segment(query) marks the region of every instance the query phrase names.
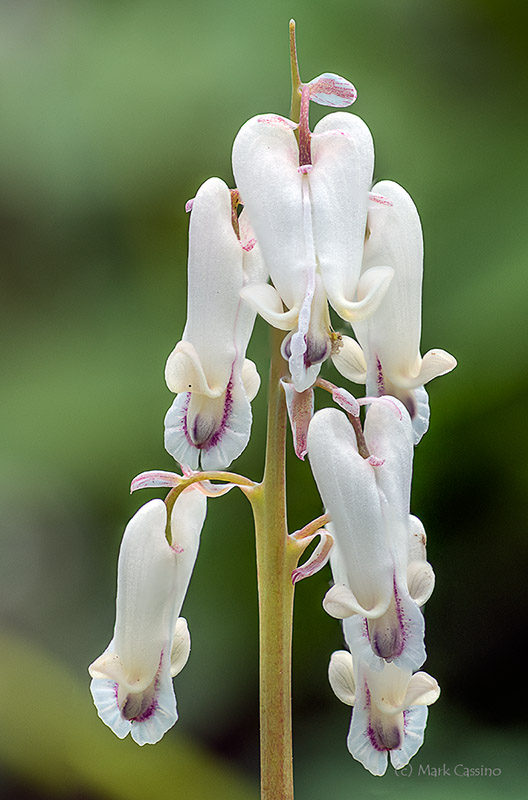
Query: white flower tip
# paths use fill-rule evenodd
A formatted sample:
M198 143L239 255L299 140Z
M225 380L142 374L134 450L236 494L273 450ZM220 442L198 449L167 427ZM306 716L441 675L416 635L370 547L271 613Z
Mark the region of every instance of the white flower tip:
M407 572L407 580L409 593L418 606L424 605L430 597L434 589L435 581L435 577L434 572L430 564L426 561L413 561L408 565Z
M226 387L210 388L199 356L195 348L190 342L180 341L168 357L165 369L165 378L168 389L174 393L195 392L213 398L219 397Z
M324 106L339 107L345 107L354 103L357 98L357 91L351 82L341 76L331 73L325 73L311 80L308 85L310 88L310 100Z
M191 642L190 635L186 619L182 617L178 617L176 624L171 652L171 665L170 667L171 677L174 677L180 673L187 663L190 654L191 646Z
M371 317L383 301L394 275L394 269L389 266L373 266L363 272L358 283L357 292L357 300L352 301L344 297L344 295L334 297L331 304L342 318L350 322L358 322Z
M331 657L329 665L328 676L331 688L340 701L347 705L354 706L356 699L356 690L352 655L347 651L342 650L334 652Z
M195 198L190 198L185 204L185 211L186 213L190 213L192 209L194 202Z
M410 679L407 691L402 705L405 708L412 706L428 706L434 703L439 698L441 691L436 679L425 672L415 672Z
M362 616L378 616L385 610L378 608L379 604L371 610L367 610L363 608L350 588L343 584L335 584L326 594L323 603L324 610L331 616L337 619L345 619L355 614L359 614Z
M367 370L366 360L362 349L357 341L347 336L342 336L339 349L331 355L332 360L337 370L346 378L354 383L363 384L366 382Z
M257 370L255 363L249 359L245 358L241 372L241 378L247 397L250 403L255 398L259 390L261 382L260 376Z

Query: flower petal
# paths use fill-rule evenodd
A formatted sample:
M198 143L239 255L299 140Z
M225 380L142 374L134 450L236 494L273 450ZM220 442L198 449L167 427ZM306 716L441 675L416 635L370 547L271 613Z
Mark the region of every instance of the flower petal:
M366 382L367 366L361 346L353 338L346 336L341 336L341 346L338 351L331 356L334 365L341 375L355 383L362 384Z
M140 473L132 480L130 488L131 493L138 490L146 488L161 488L178 486L185 478L181 475L167 471L155 470Z
M351 105L357 99L357 92L354 86L346 79L338 75L331 73L324 73L309 82L310 92L310 100L320 105L335 107L345 107Z
M414 561L409 563L407 571L407 582L410 596L419 607L423 606L430 597L434 589L435 583L435 577L434 572L430 564L426 561Z
M393 564L388 545L374 468L358 454L355 435L346 415L339 410L327 408L317 412L311 422L308 435L308 446L311 467L324 504L332 520L330 529L336 540L339 554L346 567L347 585L363 610L372 612L387 608L393 589Z
M385 773L388 761L387 748L381 749L377 741L376 734L371 723L371 706L369 692L362 676L356 685L356 698L349 732L347 740L347 747L352 756L364 766L373 775L380 776Z
M356 698L355 694L356 690L355 684L353 660L352 656L348 651L342 650L333 653L330 660L328 675L330 684L333 691L340 701L347 705L354 706Z
M210 387L199 357L197 351L190 342L180 341L168 357L165 369L165 378L168 388L175 393L192 391L211 398L217 398L224 392L225 386L216 386Z
M316 536L320 536L320 542L306 561L300 566L293 570L291 574L292 582L294 585L300 581L313 575L325 566L328 562L334 541L333 536L327 532L324 528L320 528L314 535L309 537L308 541L312 540Z
M169 655L164 653L155 688L155 694L151 705L143 713L142 718L131 720L131 736L134 741L141 746L145 744L155 744L161 740L164 735L176 722L178 718L176 702L169 665Z
M374 154L371 134L365 123L358 117L352 114L338 112L324 117L315 128L311 143L313 168L309 176L309 182L312 201L314 233L318 262L325 288L331 304L340 316L342 306L355 300L361 268L368 202L368 193L372 177Z
M247 286L242 289L240 293L242 298L248 303L272 326L282 330L290 330L296 326L300 307L296 306L287 311L283 311L283 304L280 296L275 288L268 284L262 284L260 283Z
M384 301L369 320L354 322L355 333L366 354L369 362L379 360L386 380L403 389L416 389L437 375L444 374L454 368L456 362L453 357L441 350L431 351L423 361L420 356L421 316L423 261L423 247L421 223L414 202L402 187L391 181L382 181L373 188L386 197L392 205L378 205L370 210L368 224L370 234L365 243L363 269L365 275L372 269L384 264L393 267L395 274ZM372 386L366 392L371 393Z
M314 394L313 389L309 388L302 392L296 391L292 384L281 379L281 384L284 389L288 416L292 432L295 454L299 459L304 460L307 453L307 437L309 425L313 416L314 410Z
M190 491L179 496L174 505L171 517L172 545L166 539L166 506L162 500L154 500L142 507L127 525L121 546L118 565L115 635L105 653L88 668L92 677L91 691L100 716L122 739L129 731L137 744L156 743L177 719L176 703L171 678L171 652L176 619L182 604L196 557L201 529L205 515L206 498L198 492Z
M186 619L182 617L178 617L175 628L171 652L171 660L170 673L172 678L180 673L185 666L190 655L191 643L190 635Z
M231 215L231 194L225 183L217 178L211 178L202 185L197 193L191 213L189 235L188 280L188 302L186 327L182 338L193 345L198 355L209 386L224 390L230 378L233 364L237 354L234 332L240 302L239 293L244 281L243 268L243 251L232 226Z
M428 713L427 707L421 706L414 706L404 711L404 735L401 747L390 752L390 760L393 767L398 770L407 765L411 759L419 749L423 743L424 736Z
M246 358L243 363L241 374L241 378L248 401L251 402L256 396L259 390L261 382L260 376L257 370L255 363L249 359Z
M441 349L435 349L427 352L421 360L420 369L416 375L404 374L395 376L399 385L405 388L416 389L436 377L446 374L454 369L457 365L457 361L452 355Z
M266 264L276 289L288 308L299 307L306 290L306 270L303 234L302 175L298 172L299 160L299 150L292 128L276 115L261 115L246 122L237 135L233 147L233 170L242 201L251 221Z
M440 688L436 680L431 676L424 672L418 672L411 676L403 703L404 708L415 705L428 706L434 703L440 695Z
M193 470L197 470L199 465L200 451L195 445L189 436L187 430L187 416L188 408L191 398L191 393L180 393L174 400L164 419L164 446L168 453L181 464Z
M175 399L165 418L165 448L180 463L196 470L200 459L202 470L214 470L227 468L244 450L250 438L252 417L251 406L245 391L240 374L229 382L224 395L218 399L201 398L199 395L181 394Z
M338 619L344 619L356 614L369 619L376 619L382 616L386 612L389 602L384 598L371 608L366 608L359 602L354 594L346 585L337 583L328 590L323 601L323 609L331 616Z

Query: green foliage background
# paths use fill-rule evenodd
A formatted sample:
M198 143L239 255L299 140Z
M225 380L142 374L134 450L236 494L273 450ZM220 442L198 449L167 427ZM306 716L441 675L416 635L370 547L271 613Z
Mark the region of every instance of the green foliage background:
M442 346L460 359L456 372L431 384L432 427L416 452L412 510L424 520L438 585L427 607L428 669L443 686L411 777L371 778L346 752L349 711L334 698L325 679L329 654L342 646L339 625L320 609L330 576L327 569L297 587L293 678L297 798L399 797L524 798L527 742L523 701L524 668L518 645L526 638L526 434L528 257L526 133L526 5L515 0L355 0L181 3L176 0L2 0L0 7L0 217L2 224L0 454L0 762L1 797L131 798L148 796L250 800L258 795L257 645L256 588L251 519L245 500L234 493L211 504L199 558L184 611L194 637L191 661L176 682L181 721L156 749L119 741L98 721L89 696L86 666L103 650L112 634L117 551L125 522L154 492L128 496L129 479L144 469L174 467L162 444L162 418L172 399L163 382L164 361L183 330L185 313L187 201L206 178L216 174L231 183L230 146L241 123L258 112L289 112L288 18L297 18L302 77L307 80L326 70L351 78L360 93L354 109L372 129L377 149L376 178L393 178L410 190L422 215L426 244L423 350ZM293 530L321 512L307 463L289 465L290 526ZM256 478L262 473L265 391L254 402L254 436L236 468ZM266 376L267 330L259 320L249 352ZM501 769L495 778L453 777L456 764ZM416 774L419 765L447 766L452 775L434 778Z

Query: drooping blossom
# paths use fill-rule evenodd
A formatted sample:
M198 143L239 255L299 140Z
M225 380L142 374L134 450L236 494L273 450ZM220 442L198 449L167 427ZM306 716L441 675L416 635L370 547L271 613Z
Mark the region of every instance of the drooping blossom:
M436 680L426 673L400 669L393 664L385 664L381 671L376 671L349 652L344 650L332 653L329 669L329 680L335 694L344 703L353 707L351 723L347 740L348 749L352 756L374 775L380 776L385 773L389 759L395 770L404 767L416 753L423 742L429 706L439 698L440 690ZM345 634L348 620L344 620Z
M413 447L410 416L398 400L390 399L390 403L373 403L367 413L363 440L370 456L366 458L359 454L356 435L345 414L336 409L323 409L314 416L308 432L308 449L311 467L325 507L332 521L327 527L336 540L330 558L335 583L325 597L324 608L332 616L343 619L354 615L358 641L363 646L362 655L376 669L380 669L387 660L403 668L418 669L425 660L423 616L419 608L430 597L434 584L434 573L416 543L418 522L409 513Z
M393 181L381 181L372 190L389 201L384 204L372 204L368 213L368 235L364 247L362 271L365 276L378 265L387 265L393 268L394 275L383 301L369 318L352 320L353 327L364 354L355 349L356 366L350 370L342 369L343 374L356 382L366 380L366 395L395 395L405 404L412 418L416 443L426 431L429 423L429 406L425 383L452 370L456 365L456 359L445 351L437 348L429 351L422 357L420 350L422 303L423 247L422 230L419 215L411 198L403 188Z
M361 276L362 255L374 158L372 139L369 129L359 117L345 112L338 112L325 117L309 133L306 106L301 115L298 144L295 133L296 123L270 113L252 118L239 131L233 147L233 169L236 181L262 250L273 284L257 284L244 289L243 295L271 325L290 332L283 344L283 356L288 359L293 387L301 393L313 384L324 360L338 351L339 343L331 329L327 300L342 318L350 321L364 318L373 312L382 300L392 276L392 268L380 264ZM316 95L317 78L313 83L312 100Z
M203 470L225 469L245 448L249 440L252 418L250 403L258 391L260 380L254 364L245 357L256 314L240 296L241 289L255 281L264 281L267 274L256 242L244 211L236 223L240 233L238 237L233 224L232 199L230 191L224 182L212 177L201 186L192 205L189 236L187 320L182 338L168 358L165 375L169 389L178 394L165 418L165 447L180 464L196 470L200 462Z
M179 616L197 555L201 531L206 512L206 498L202 493L189 489L179 496L172 510L170 525L171 545L166 538L167 510L163 500L152 500L141 508L127 525L119 553L115 627L113 637L107 649L88 669L92 677L91 692L100 717L120 739L129 733L139 745L157 743L178 718L172 680L184 667L190 651L190 637L185 619Z

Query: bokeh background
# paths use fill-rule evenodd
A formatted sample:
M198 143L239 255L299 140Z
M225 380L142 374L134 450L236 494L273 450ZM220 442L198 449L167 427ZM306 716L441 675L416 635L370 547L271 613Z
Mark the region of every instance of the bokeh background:
M129 740L121 742L98 720L90 699L86 667L108 643L113 626L116 560L123 527L152 491L129 497L129 480L143 469L175 467L162 445L162 418L172 399L163 382L164 361L184 328L187 217L183 206L204 179L215 174L231 183L230 148L237 130L252 114L289 111L288 18L297 18L302 77L333 71L352 79L360 94L354 109L372 128L377 150L376 178L393 178L410 190L422 215L426 244L423 350L440 346L458 356L458 370L430 385L432 428L416 451L412 509L425 523L438 585L427 607L428 669L444 688L410 777L371 778L345 749L350 712L333 697L325 677L329 654L342 646L340 627L320 607L330 579L328 568L297 588L294 653L295 786L299 800L358 797L525 798L526 792L525 666L527 554L526 520L528 231L527 204L526 4L512 0L344 0L269 2L146 0L0 0L0 196L1 243L0 490L0 795L4 798L140 798L158 796L197 800L256 800L258 793L257 646L256 585L249 504L234 492L210 505L201 551L184 610L194 636L191 661L175 682L181 719L159 746L140 749ZM294 530L321 512L308 465L289 460L290 528ZM254 436L236 467L252 477L262 475L265 391L254 402ZM249 351L266 376L267 331L259 320ZM455 765L500 770L495 777L456 777ZM419 764L451 772L436 778L416 774Z

